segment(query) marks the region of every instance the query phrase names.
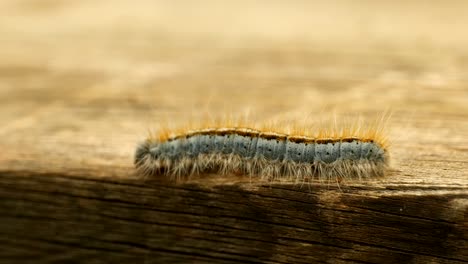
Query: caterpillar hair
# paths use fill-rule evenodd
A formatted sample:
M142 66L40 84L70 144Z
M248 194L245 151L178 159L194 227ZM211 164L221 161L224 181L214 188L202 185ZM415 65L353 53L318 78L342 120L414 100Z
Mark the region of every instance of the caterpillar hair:
M155 134L151 135L137 147L134 161L139 174L147 177L154 176L168 177L177 180L183 179L197 174L214 173L225 175L234 174L242 174L263 179L285 181L302 181L306 179L325 181L360 180L384 176L389 163L388 141L383 132L383 122L368 124L361 122L356 122L352 124L344 124L339 128L336 122L327 128L321 127L315 128L289 129L281 129L279 125L259 126L254 123L225 121L211 124L197 125L176 130L164 129Z

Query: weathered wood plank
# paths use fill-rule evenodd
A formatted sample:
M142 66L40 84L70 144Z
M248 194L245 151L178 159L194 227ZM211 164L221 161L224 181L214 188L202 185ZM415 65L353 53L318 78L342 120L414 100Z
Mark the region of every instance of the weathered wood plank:
M0 185L0 206L2 210L0 231L4 246L0 258L3 262L9 258L50 262L92 261L107 262L134 261L150 263L194 261L228 263L299 263L322 262L394 263L398 262L427 263L462 263L468 259L467 241L468 227L466 223L468 198L463 188L423 188L416 186L398 190L398 195L388 189L369 186L349 187L341 191L331 187L326 189L315 186L308 188L295 185L226 185L206 187L195 184L174 185L166 183L103 179L84 177L63 177L59 175L23 175L16 173L2 173Z
M0 2L0 239L0 263L97 263L120 262L165 263L169 262L272 263L460 263L468 261L468 77L468 50L466 2L456 1L427 4L416 1L402 1L398 3L329 1L325 3L298 1L293 4L267 1L253 3L208 1L164 2L104 1L49 1L9 0ZM135 145L146 136L146 132L168 119L176 125L211 114L240 114L249 109L258 120L279 120L283 122L316 118L334 112L337 116L362 115L365 119L390 109L393 114L388 125L391 142L391 170L386 177L373 181L344 183L339 190L334 184L271 184L238 177L201 176L179 184L136 177L132 162Z

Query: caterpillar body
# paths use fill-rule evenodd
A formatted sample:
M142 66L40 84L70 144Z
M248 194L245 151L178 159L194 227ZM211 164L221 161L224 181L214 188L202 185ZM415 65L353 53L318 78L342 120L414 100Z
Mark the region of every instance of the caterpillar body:
M170 135L166 133L157 137L151 137L139 145L136 150L134 162L139 173L146 176L163 175L178 179L192 175L212 172L220 174L244 174L253 177L258 176L264 179L300 181L306 179L330 180L362 179L383 176L388 165L389 157L384 138L378 133L363 132L359 133L343 133L331 136L317 135L313 136L272 132L244 127L210 127L202 129L191 129Z

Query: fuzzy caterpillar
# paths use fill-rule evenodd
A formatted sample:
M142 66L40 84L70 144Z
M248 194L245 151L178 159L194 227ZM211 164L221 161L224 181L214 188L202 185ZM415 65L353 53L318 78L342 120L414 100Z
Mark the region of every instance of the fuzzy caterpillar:
M150 137L138 146L135 155L135 164L139 173L145 176L164 175L177 179L188 177L192 175L212 172L220 174L244 174L253 177L258 176L264 179L277 180L290 180L299 181L305 178L332 181L373 178L384 175L389 163L389 156L385 139L382 135L381 131L373 129L363 130L344 130L340 133L329 133L321 131L315 135L304 133L294 133L290 134L267 131L263 129L254 129L243 126L231 126L225 127L216 125L198 129L190 129L169 133L162 133L157 137Z

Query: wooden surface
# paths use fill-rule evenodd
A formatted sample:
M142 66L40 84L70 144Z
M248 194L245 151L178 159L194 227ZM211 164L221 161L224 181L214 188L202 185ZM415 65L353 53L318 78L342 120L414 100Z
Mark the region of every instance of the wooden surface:
M262 1L180 1L45 1L9 0L0 2L0 221L0 263L184 263L188 262L255 263L460 263L468 261L468 40L466 33L468 3L462 1L428 4L422 1L378 3L371 1L333 1L325 3ZM135 144L166 120L177 125L210 114L252 112L258 120L301 120L329 114L375 116L387 110L393 113L388 126L391 143L391 170L386 178L370 182L348 183L339 189L333 184L281 184L213 175L176 184L156 179L138 179L132 163Z

